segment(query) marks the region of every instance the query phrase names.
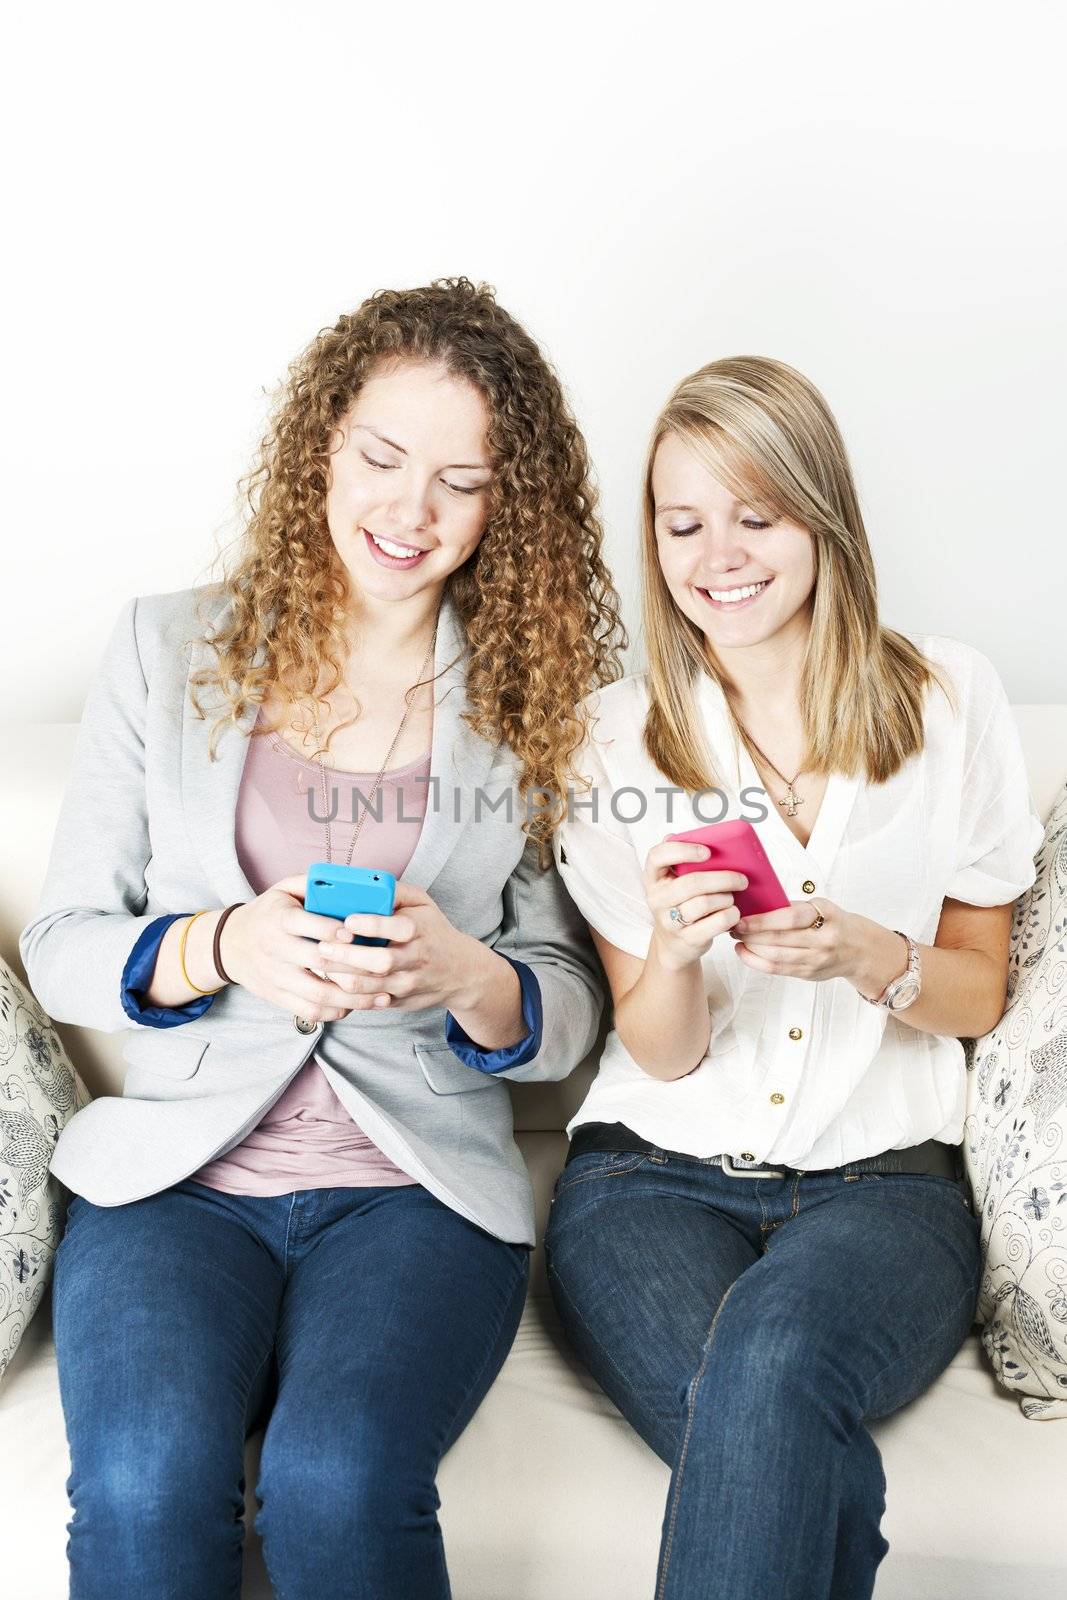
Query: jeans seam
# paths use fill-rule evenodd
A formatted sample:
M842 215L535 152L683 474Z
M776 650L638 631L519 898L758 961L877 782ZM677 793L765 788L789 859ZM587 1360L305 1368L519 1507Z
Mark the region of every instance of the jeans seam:
M598 1167L592 1171L574 1175L570 1180L560 1183L556 1190L556 1196L574 1188L585 1182L592 1181L601 1177L627 1175L639 1169L642 1164L650 1158L643 1152L636 1161L623 1167L616 1168L608 1167Z
M283 1275L287 1280L289 1271L289 1244L296 1199L295 1191L291 1199L287 1220L285 1238L283 1246Z
M670 1516L664 1548L663 1563L656 1592L655 1600L662 1600L668 1573L678 1512L681 1486L694 1422L697 1393L706 1371L717 1323L726 1302L739 1279L735 1279L728 1287L713 1317L705 1344L700 1366L691 1383L687 1405L687 1421L672 1489Z

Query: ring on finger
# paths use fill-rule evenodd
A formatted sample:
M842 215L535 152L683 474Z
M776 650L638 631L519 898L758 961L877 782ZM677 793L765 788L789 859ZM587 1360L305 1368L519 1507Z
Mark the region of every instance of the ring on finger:
M690 924L679 907L672 907L669 913L670 920L675 924L686 928Z

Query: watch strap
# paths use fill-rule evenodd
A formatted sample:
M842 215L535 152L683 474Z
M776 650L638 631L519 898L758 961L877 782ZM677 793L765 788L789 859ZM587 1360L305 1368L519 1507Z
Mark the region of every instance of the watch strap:
M890 1002L894 997L898 986L911 975L921 977L921 966L918 948L910 936L901 930L892 930L905 940L908 952L908 961L904 972L888 982L881 994L876 997L862 996L868 1003L886 1009L891 1009Z

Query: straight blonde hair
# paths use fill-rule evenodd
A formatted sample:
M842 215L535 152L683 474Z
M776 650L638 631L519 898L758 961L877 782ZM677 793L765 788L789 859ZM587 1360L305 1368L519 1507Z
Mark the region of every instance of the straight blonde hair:
M781 362L763 357L737 357L711 362L680 382L653 427L644 474L642 559L644 624L648 656L650 705L644 729L645 750L671 783L689 792L715 787L716 777L696 704L696 683L707 672L729 698L735 687L699 627L681 612L670 593L658 559L652 477L655 454L666 435L675 434L730 491L764 518L785 517L809 530L814 544L813 618L801 678L801 711L807 737L808 771L865 775L870 783L883 783L923 746L923 703L928 686L936 681L955 709L953 691L930 661L904 636L879 624L874 564L843 439L823 396L801 373Z

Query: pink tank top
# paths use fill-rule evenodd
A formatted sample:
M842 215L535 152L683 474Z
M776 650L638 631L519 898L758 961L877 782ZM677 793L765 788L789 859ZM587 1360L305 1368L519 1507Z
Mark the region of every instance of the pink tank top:
M402 1185L417 1182L395 1165L365 1135L341 1103L313 1054L256 1127L235 1147L190 1175L194 1181L237 1195L278 1195L302 1189ZM303 760L276 734L251 737L236 809L235 844L243 872L258 894L283 877L304 872L313 861L326 860L322 772L317 762ZM418 762L385 773L380 791L366 815L350 864L380 868L401 877L413 853L425 817L431 756L428 751ZM353 774L327 769L325 777L331 804L336 791L336 814L330 820L331 858L344 863L356 824L364 814L363 798L351 796L353 787L369 798L376 774ZM314 795L314 817L309 814L308 787Z

